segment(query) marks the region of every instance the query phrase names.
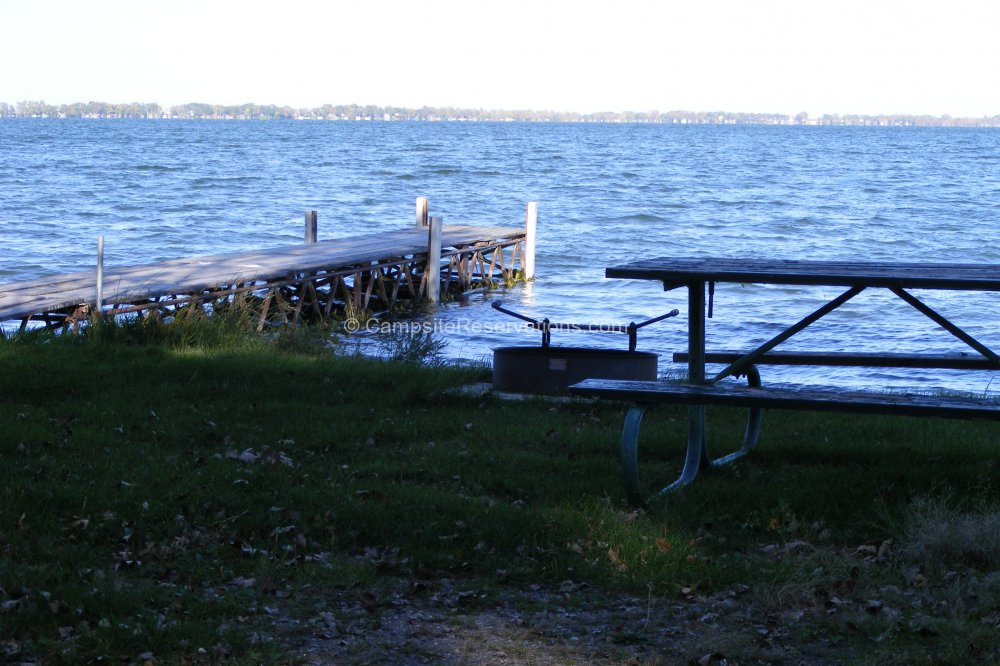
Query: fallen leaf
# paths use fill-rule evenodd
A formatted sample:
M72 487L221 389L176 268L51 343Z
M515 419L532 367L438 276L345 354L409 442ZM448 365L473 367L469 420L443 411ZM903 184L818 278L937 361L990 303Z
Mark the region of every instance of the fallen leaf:
M615 548L609 548L607 555L608 560L620 571L626 571L627 569L618 552Z
M567 594L579 591L588 587L587 583L572 581L574 580L566 580L561 582L559 590L562 594Z
M833 595L826 600L825 605L828 608L833 608L838 607L844 605L844 601L838 597Z
M1000 612L992 612L987 615L981 618L980 623L986 625L991 625L1000 628Z
M729 596L735 598L746 594L750 592L751 588L747 585L743 584L737 584L735 588L729 592Z
M891 622L898 622L902 617L902 611L887 606L883 606L879 612L880 617L884 620Z
M366 611L373 614L378 608L378 603L376 597L369 592L362 592L358 594L358 600Z
M327 631L325 637L330 638L336 637L339 632L338 622L334 614L330 612L321 612L317 621L325 627Z
M809 550L814 550L814 546L806 541L800 540L794 540L785 544L784 550L789 553L798 551Z
M248 448L236 455L236 457L239 461L244 462L252 463L256 461L260 456L254 452L252 448Z
M660 537L654 540L655 545L661 552L666 553L670 551L672 547L671 542L664 538Z

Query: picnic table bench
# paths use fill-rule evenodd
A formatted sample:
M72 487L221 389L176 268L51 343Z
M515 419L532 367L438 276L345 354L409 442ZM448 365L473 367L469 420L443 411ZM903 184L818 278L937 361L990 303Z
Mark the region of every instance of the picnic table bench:
M908 289L944 289L962 291L1000 291L1000 265L873 263L660 258L606 269L607 277L662 280L665 291L684 286L688 292L688 351L675 353L672 360L688 364L687 382L587 379L569 388L576 395L623 400L633 403L626 416L621 445L622 466L626 493L631 502L640 505L693 482L700 469L725 466L747 455L758 443L764 408L831 411L1000 420L1000 401L974 396L906 394L892 392L788 387L762 387L758 365L895 367L962 370L1000 370L1000 356L910 293ZM869 288L886 288L970 347L972 353L942 354L908 354L892 352L780 352L773 349ZM705 352L706 318L712 314L715 283L720 282L832 286L848 287L846 291L751 351ZM639 479L638 438L644 414L653 404L679 404L688 406L688 442L683 467L677 480L647 497ZM712 460L705 442L705 407L712 405L748 408L749 412L744 440L735 452ZM708 363L726 366L711 378L705 376ZM731 377L747 377L747 387L721 380Z

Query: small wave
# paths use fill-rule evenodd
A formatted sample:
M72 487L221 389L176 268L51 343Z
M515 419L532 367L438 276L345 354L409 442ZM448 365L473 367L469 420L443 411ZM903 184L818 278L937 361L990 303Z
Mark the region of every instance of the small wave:
M163 210L166 215L178 213L186 213L205 210L209 210L211 207L199 202L197 203L188 202L164 207Z
M665 222L666 219L657 215L646 213L638 213L620 219L623 221L631 222L650 223Z
M178 167L173 167L161 165L148 165L142 164L135 167L137 171L166 172L180 171L184 168Z
M191 186L200 188L209 187L213 187L217 185L231 184L250 183L256 182L260 179L255 176L237 176L233 177L205 177L197 178L191 181Z

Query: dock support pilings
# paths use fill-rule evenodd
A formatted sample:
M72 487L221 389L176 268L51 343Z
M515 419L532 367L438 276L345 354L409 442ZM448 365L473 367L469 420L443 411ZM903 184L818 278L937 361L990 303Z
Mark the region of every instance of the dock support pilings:
M423 229L427 227L428 223L428 197L416 197L416 227L419 229Z
M96 279L95 312L99 317L102 311L104 299L103 292L104 244L104 236L99 234L97 245Z
M308 244L317 242L318 238L318 214L316 210L305 211L304 238L304 243Z
M525 235L522 273L524 282L534 279L535 265L535 249L536 233L538 210L537 202L529 201L526 207Z
M440 289L441 237L443 222L443 217L429 217L429 223L427 265L425 271L426 287L425 295L428 301L436 303L440 301Z

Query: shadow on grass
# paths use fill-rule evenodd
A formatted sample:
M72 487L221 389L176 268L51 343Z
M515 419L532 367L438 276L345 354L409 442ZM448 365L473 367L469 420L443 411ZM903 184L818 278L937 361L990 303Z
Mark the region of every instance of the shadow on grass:
M452 388L484 378L472 369L423 367L333 356L321 345L296 343L247 348L224 344L125 344L117 340L42 344L0 343L0 477L0 627L9 659L50 663L110 660L180 662L283 663L327 635L326 652L346 661L398 620L431 633L452 622L495 633L489 622L505 622L512 641L527 650L521 661L569 655L574 631L593 661L629 658L677 660L716 654L738 661L785 659L882 659L891 654L995 652L998 640L980 635L998 609L991 576L997 561L929 555L913 507L927 498L959 497L966 507L989 505L1000 484L994 457L997 425L908 419L769 413L759 454L727 471L709 474L644 515L625 505L620 487L617 446L625 406L586 402L508 401L451 393ZM650 460L675 467L681 453L684 413L666 409L650 415L643 431ZM739 440L743 414L723 410L709 415L714 449ZM529 640L518 621L550 624L558 608L579 620L554 628L559 651ZM443 641L427 659L462 664L452 651L472 643ZM405 661L405 653L385 653L382 661ZM976 538L968 530L942 539ZM975 579L978 603L967 601Z

